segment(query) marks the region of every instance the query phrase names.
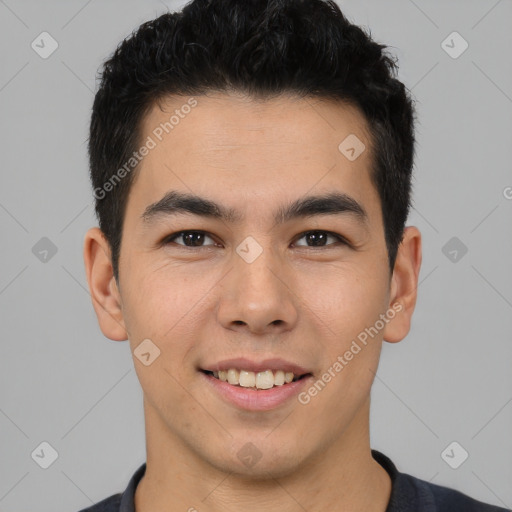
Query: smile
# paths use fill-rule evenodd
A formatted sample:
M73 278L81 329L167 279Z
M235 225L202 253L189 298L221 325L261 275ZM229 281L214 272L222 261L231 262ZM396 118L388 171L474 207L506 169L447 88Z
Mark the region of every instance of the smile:
M282 370L273 371L269 369L264 371L256 372L231 368L230 369L210 372L208 370L206 373L210 374L215 378L234 386L263 390L270 389L277 386L282 386L303 378L307 374L297 375L292 372L286 372Z

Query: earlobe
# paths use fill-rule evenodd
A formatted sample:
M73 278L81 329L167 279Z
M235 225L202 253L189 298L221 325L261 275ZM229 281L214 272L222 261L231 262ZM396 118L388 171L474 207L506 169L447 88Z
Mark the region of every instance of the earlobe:
M101 331L107 338L117 341L123 341L128 339L121 307L121 297L114 277L109 244L101 230L96 227L88 230L85 236L83 256L89 289Z
M383 340L393 343L401 341L409 332L413 313L416 304L417 294L418 280L422 257L421 242L421 234L417 228L413 226L405 227L403 238L398 250L392 277L390 289L390 299L389 308L395 311L394 316L386 326L383 335Z

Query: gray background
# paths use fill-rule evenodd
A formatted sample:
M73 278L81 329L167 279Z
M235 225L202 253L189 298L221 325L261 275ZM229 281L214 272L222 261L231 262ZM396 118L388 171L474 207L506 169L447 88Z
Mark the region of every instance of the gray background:
M142 395L127 344L106 340L99 330L88 293L82 259L82 244L86 228L96 224L87 172L86 139L97 69L119 41L145 20L180 6L183 2L74 0L60 1L0 0L0 33L2 60L0 71L0 107L1 163L0 222L2 241L0 276L0 511L74 511L124 489L132 473L145 459ZM371 446L388 454L401 470L433 482L455 488L478 499L506 507L512 507L512 313L512 238L511 234L512 192L512 79L512 4L511 0L409 1L339 1L350 20L369 27L375 40L391 45L401 64L400 75L418 102L418 148L413 209L409 224L417 225L423 233L424 255L417 308L411 333L401 344L384 344L382 359L372 393ZM50 58L42 59L30 45L45 30L60 44ZM455 440L470 454L458 469L452 469L440 454ZM447 54L440 43L456 30L470 45L456 60ZM42 469L30 455L46 440L59 454L49 469ZM43 236L50 239L58 251L42 262L31 250ZM448 40L454 51L460 48L460 40ZM454 449L452 459L460 458L460 448ZM456 245L442 248L453 237ZM469 250L462 256L462 243Z

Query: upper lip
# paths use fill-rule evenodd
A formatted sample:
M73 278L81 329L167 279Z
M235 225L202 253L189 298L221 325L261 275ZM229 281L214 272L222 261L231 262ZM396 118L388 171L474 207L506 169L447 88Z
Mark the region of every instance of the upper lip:
M257 372L261 372L266 370L270 370L274 371L281 370L285 372L293 372L297 377L306 374L311 373L309 370L295 363L279 358L273 358L260 361L255 361L242 357L223 360L200 368L205 371L217 371L235 369Z

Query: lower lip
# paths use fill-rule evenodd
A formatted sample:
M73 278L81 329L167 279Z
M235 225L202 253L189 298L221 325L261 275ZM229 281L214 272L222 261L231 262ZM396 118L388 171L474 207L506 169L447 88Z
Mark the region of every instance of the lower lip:
M201 375L206 381L223 399L236 406L242 409L252 411L265 411L275 409L300 393L301 390L312 378L311 374L299 380L280 386L276 386L266 390L257 390L250 388L246 388L239 386L235 386L216 378L209 374L200 371Z

